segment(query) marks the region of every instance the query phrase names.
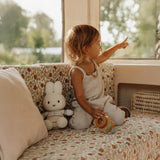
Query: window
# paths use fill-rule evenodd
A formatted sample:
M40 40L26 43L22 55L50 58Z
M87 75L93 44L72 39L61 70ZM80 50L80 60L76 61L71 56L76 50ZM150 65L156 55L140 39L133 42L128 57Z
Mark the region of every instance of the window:
M119 58L126 59L124 58L130 59L128 58L135 59L158 59L160 54L160 0L114 0L116 1L110 0L100 0L100 27L102 43L102 49L104 50L113 45L120 42L128 36L128 42L131 44L124 50L119 50L110 58Z
M12 0L0 0L0 64L28 64L50 62L61 62L62 42L62 19L61 0Z

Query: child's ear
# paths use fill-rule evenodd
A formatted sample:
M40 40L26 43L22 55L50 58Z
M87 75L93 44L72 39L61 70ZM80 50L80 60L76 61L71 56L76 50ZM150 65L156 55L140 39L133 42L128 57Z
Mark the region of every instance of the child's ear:
M83 53L87 54L88 52L88 47L87 46L83 46L83 47L82 49Z

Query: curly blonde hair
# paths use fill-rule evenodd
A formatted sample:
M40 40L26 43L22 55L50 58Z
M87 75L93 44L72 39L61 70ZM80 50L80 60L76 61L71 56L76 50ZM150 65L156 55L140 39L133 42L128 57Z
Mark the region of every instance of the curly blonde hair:
M66 54L70 61L72 65L80 64L84 59L85 57L85 55L83 51L83 47L91 45L94 40L100 36L100 34L98 30L92 26L88 25L77 25L73 27L73 28L69 30L67 35L65 39L65 44Z

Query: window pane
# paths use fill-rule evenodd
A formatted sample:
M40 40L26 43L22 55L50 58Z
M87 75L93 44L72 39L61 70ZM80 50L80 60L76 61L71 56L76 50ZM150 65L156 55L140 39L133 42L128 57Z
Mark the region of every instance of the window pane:
M0 0L0 64L28 64L50 62L61 62L62 42L62 19L61 0L12 0L14 1L8 0Z
M158 40L156 37L157 31L156 33L157 25L158 15L160 15L160 6L158 0L114 0L116 1L110 0L100 0L100 27L102 42L102 48L103 50L114 45L115 44L120 42L125 39L128 35L128 41L130 45L124 50L122 49L117 51L112 57L113 58L154 58L155 56L155 47Z

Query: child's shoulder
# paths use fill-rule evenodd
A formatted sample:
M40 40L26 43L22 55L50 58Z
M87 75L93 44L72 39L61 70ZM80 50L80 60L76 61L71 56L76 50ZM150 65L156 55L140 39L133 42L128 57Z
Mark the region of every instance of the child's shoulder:
M76 66L72 66L70 70L70 76L73 77L84 77L85 72L80 66L74 65Z

